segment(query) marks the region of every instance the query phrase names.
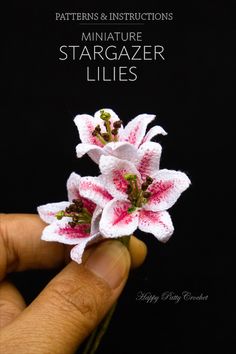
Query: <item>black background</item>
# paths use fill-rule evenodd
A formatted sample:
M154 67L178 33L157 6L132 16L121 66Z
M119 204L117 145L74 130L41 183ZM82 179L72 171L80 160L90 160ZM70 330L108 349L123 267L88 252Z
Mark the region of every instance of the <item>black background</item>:
M232 211L225 197L231 197L235 184L232 174L233 164L233 114L231 104L233 100L233 76L235 60L233 56L235 37L233 9L229 2L206 1L202 4L195 2L175 7L157 2L140 7L129 4L97 8L96 4L77 5L64 3L63 7L34 2L34 5L12 4L6 13L2 49L3 86L1 112L1 212L35 213L37 206L48 202L66 200L65 183L72 170L84 175L96 175L97 167L87 157L77 160L74 147L79 143L78 135L73 119L76 114L83 113L93 114L98 108L110 107L126 122L140 113L153 113L157 115L156 123L164 127L169 136L158 138L163 146L161 167L182 170L189 175L192 185L170 211L175 227L175 234L165 246L148 234L137 233L147 244L149 254L143 266L131 275L109 329L98 352L119 354L138 353L159 353L163 354L221 352L231 353L232 349L226 349L233 335L233 329L230 323L234 299L232 291L233 276L230 272L232 268L233 252L231 241L233 233ZM94 12L100 11L131 12L174 12L174 21L137 26L85 27L91 31L143 31L144 44L161 44L165 46L166 62L142 62L139 66L139 80L131 83L87 83L84 78L85 68L78 62L61 63L58 59L58 46L78 42L84 29L75 22L55 22L55 11ZM29 303L55 273L46 271L29 272L14 274L13 278ZM182 301L178 304L168 301L160 301L155 304L135 300L139 291L160 295L165 291L171 291L179 295L184 291L189 291L194 295L208 295L208 301L188 302Z

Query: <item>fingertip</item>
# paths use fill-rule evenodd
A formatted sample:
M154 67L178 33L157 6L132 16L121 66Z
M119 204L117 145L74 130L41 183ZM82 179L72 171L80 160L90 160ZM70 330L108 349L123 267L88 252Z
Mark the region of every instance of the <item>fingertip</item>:
M147 247L145 243L134 236L131 236L129 244L129 248L131 260L131 268L136 268L140 266L144 261L146 257L147 253Z

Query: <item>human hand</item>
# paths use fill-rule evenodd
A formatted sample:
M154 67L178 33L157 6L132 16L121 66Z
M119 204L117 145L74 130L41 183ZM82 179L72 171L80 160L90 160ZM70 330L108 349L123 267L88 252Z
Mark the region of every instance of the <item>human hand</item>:
M106 241L92 247L85 252L82 266L69 260L69 246L58 243L41 241L40 236L45 225L37 215L17 214L0 214L0 343L0 352L7 354L15 353L52 354L66 354L74 353L80 344L98 324L121 293L128 276L130 265L136 267L142 263L146 255L146 247L144 243L133 236L130 240L129 253L124 245L119 241ZM27 308L24 301L18 290L5 278L10 272L31 269L55 268L64 265L66 265Z

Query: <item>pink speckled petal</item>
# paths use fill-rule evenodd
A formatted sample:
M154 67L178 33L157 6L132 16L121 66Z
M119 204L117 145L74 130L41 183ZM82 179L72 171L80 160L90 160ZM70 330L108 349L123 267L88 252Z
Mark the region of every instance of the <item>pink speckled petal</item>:
M83 263L82 262L82 257L86 247L98 242L98 240L99 242L102 238L100 234L95 234L86 238L80 239L77 245L72 248L70 253L71 259L79 264Z
M102 212L102 208L101 208L98 206L97 206L94 211L91 222L91 235L99 233L99 225L101 217Z
M104 155L109 155L114 156L120 159L128 160L129 161L136 162L137 160L137 150L134 146L127 142L111 142L107 144L106 144L104 148L103 149Z
M90 236L86 238L81 238L76 246L72 248L70 255L72 260L73 260L80 264L82 262L82 258L84 251L86 247L98 242L103 239L99 232L99 224L101 217L102 210L100 207L96 207L94 211L93 216L91 222L91 236Z
M37 210L40 217L43 221L49 224L51 224L55 219L55 214L59 212L60 211L65 210L65 208L69 206L70 203L66 201L61 201L63 202L54 203L50 203L40 206L38 206Z
M141 114L136 117L130 121L124 129L122 136L120 139L122 141L126 141L135 146L138 147L141 143L144 137L146 130L147 126L150 122L154 120L155 116L156 115L146 114Z
M152 176L159 170L160 160L162 148L160 144L153 142L147 142L143 144L142 144L138 150L138 159L137 168L140 173L143 180L148 176Z
M142 231L153 234L159 241L163 242L167 242L168 240L171 236L174 230L174 229L169 213L165 211L158 212L154 212L145 210L141 210L140 212L139 223L139 229Z
M127 194L126 192L128 184L124 177L125 174L129 173L137 175L138 184L141 179L140 174L134 165L134 164L126 160L121 160L115 157L111 156L101 156L99 165L102 175L105 186L109 193L115 198L123 199L127 199Z
M99 206L103 208L112 198L112 197L107 190L104 185L101 181L101 179L97 177L82 177L80 183L80 192L81 196L90 200L95 203Z
M153 182L148 189L151 193L151 195L147 203L144 207L145 209L155 211L160 211L169 209L177 200L183 191L185 191L189 186L191 182L185 173L178 171L164 169L158 171L155 177Z
M157 135L167 135L167 132L160 126L155 126L151 128L144 137L142 143L148 142L149 141L154 137Z
M74 172L72 172L67 181L68 201L69 200L70 202L74 199L80 198L79 188L79 184L80 182L81 176L77 174Z
M91 116L87 114L80 114L82 115L77 115L74 119L74 121L78 129L81 142L83 143L95 145L99 146L103 146L101 142L95 137L92 134L97 124L96 120Z
M84 224L80 225L76 225L76 227L72 228L68 223L72 219L68 217L65 217L61 220L59 220L55 219L49 226L45 227L42 234L41 239L47 241L56 241L61 243L73 245L74 244L78 244L81 238L86 238L90 235L89 233L90 225Z
M128 209L131 205L129 202L115 199L114 199L108 203L103 210L103 211L100 223L100 231L103 236L107 238L114 238L132 234L137 228L138 224L138 217L139 213L137 210L131 213L128 213Z
M81 143L76 146L76 153L78 158L82 157L83 155L88 154L92 160L96 163L98 163L101 155L103 154L103 148L96 145L89 144L85 143Z
M70 176L67 182L68 195L69 201L72 201L74 199L81 199L83 202L85 208L86 208L92 215L94 211L96 206L93 202L87 199L82 197L79 191L80 182L81 180L81 176L73 172Z

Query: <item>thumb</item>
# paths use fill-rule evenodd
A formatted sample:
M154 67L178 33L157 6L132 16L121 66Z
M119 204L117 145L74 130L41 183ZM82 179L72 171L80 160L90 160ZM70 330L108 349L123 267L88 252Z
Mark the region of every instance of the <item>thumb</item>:
M104 242L97 246L90 254L84 265L79 265L73 262L68 265L53 279L36 299L32 303L14 322L3 329L2 333L4 341L5 354L12 353L17 346L17 353L26 353L30 347L30 353L50 354L54 354L74 353L77 347L98 324L118 297L122 290L127 279L130 265L130 259L128 251L124 245L119 241L112 240Z

